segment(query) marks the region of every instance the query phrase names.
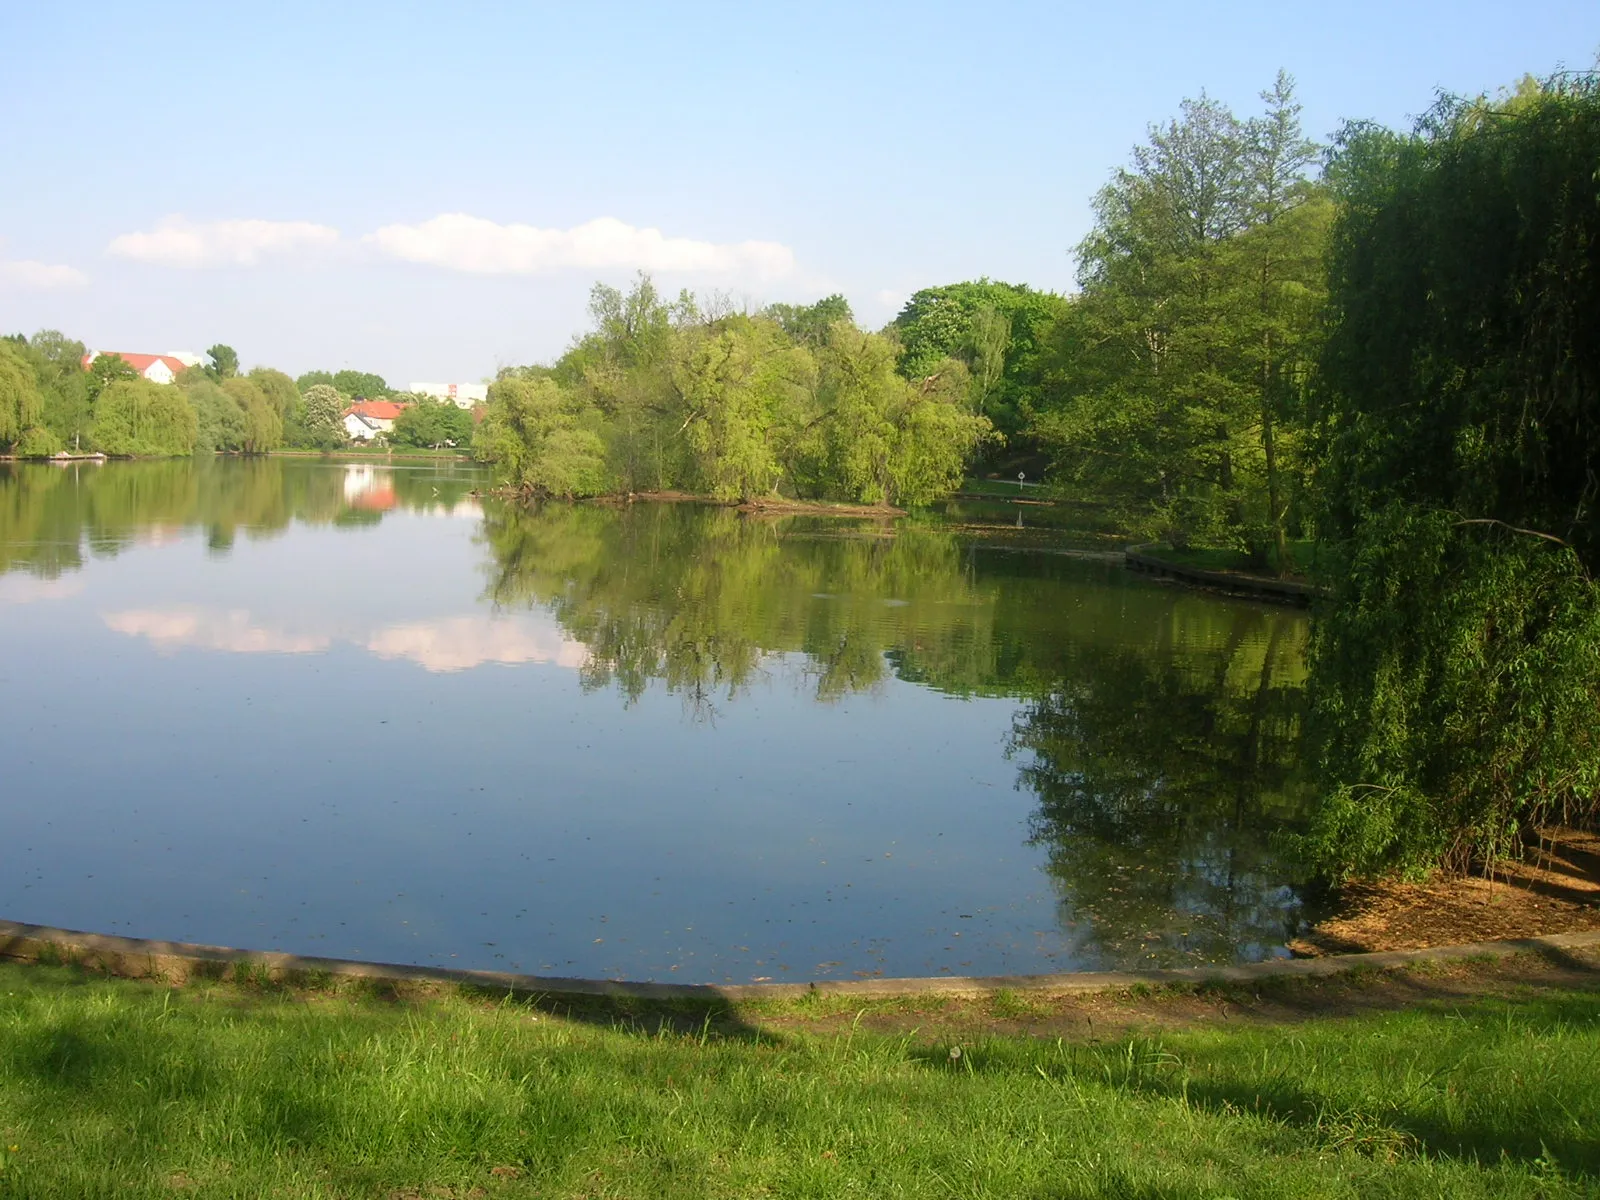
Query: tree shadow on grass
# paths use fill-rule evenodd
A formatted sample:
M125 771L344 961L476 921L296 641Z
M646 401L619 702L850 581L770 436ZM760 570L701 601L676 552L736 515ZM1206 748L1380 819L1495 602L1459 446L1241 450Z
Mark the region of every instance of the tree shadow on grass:
M1600 1129L1577 1129L1571 1113L1553 1100L1530 1119L1528 1109L1507 1105L1505 1112L1448 1120L1402 1094L1397 1083L1394 1101L1354 1102L1315 1092L1282 1067L1258 1072L1202 1062L1185 1070L1180 1044L1135 1038L1115 1045L1081 1046L1069 1062L1041 1063L1038 1055L1017 1055L1014 1047L977 1045L957 1053L937 1047L914 1047L909 1057L934 1070L1039 1074L1048 1082L1092 1090L1105 1089L1182 1104L1220 1118L1260 1117L1297 1132L1322 1149L1355 1151L1381 1160L1397 1160L1419 1154L1486 1166L1507 1163L1553 1173L1584 1186L1600 1184ZM1494 1001L1463 1010L1460 995L1423 1007L1440 1021L1474 1020L1486 1028L1509 1022L1505 1032L1519 1038L1592 1029L1600 1022L1600 994L1579 990L1510 1001ZM1425 979L1417 981L1419 994L1428 992ZM1572 960L1579 968L1593 970L1581 960ZM1470 1075L1457 1084L1470 1089ZM1553 949L1553 958L1571 957Z
M716 997L698 998L643 998L624 994L596 995L510 991L500 988L460 985L457 992L466 999L496 1004L512 1004L562 1020L578 1022L625 1034L646 1037L672 1035L718 1041L776 1044L784 1039L747 1021L732 1002Z

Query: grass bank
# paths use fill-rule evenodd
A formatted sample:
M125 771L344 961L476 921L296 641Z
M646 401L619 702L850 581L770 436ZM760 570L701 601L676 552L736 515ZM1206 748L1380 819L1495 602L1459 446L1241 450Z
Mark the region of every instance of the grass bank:
M325 451L310 449L276 449L267 453L274 457L298 457L344 459L364 459L383 460L397 458L439 459L468 462L474 461L471 454L458 449L440 449L405 447L375 449L345 448Z
M1584 1196L1600 1182L1600 994L1571 984L1593 975L1593 963L1570 965L1562 987L1515 987L1491 997L1413 989L1412 1010L1298 1021L1230 1019L1228 996L1175 996L1171 1003L1221 1008L1216 1025L1133 1032L1111 1019L1062 1036L1016 996L986 1000L1008 1032L951 1024L936 1013L895 1010L896 1027L796 1002L774 1010L696 1012L670 1008L565 1012L452 991L401 1001L366 992L275 991L217 983L182 989L91 976L68 967L0 967L0 1196L744 1197L979 1197ZM1294 1010L1293 987L1277 1000Z

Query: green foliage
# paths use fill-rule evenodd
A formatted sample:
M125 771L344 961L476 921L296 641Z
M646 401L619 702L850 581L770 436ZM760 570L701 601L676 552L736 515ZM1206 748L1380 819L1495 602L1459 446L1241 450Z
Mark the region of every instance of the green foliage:
M131 365L119 355L111 354L99 354L90 365L86 382L89 404L95 404L103 390L112 383L125 380L135 380L141 378Z
M552 380L503 378L491 385L489 408L474 437L474 452L480 459L493 463L501 480L535 493L568 497L598 495L609 487L602 440L581 418L587 416L571 393L565 393Z
M1041 402L1040 355L1051 329L1068 307L1065 298L1018 285L984 279L924 289L914 294L887 331L900 340L899 371L915 382L935 373L947 359L960 359L971 375L970 402L975 411L987 416L1008 441L1024 434L1031 414Z
M9 340L0 341L0 447L14 447L27 433L38 425L41 418L43 405L32 364Z
M386 397L390 391L389 387L382 377L376 374L345 369L335 373L332 380L333 386L343 393L357 399L380 399Z
M1600 807L1600 660L1600 525L1594 520L1600 435L1600 80L1580 75L1497 102L1445 100L1411 138L1360 125L1345 130L1332 170L1343 203L1332 252L1330 329L1323 361L1327 438L1322 526L1338 591L1315 635L1312 659L1321 768L1328 793L1309 844L1320 866L1331 876L1465 866L1514 851L1531 829L1548 822L1593 819Z
M480 458L498 465L504 478L537 491L581 495L611 486L631 490L682 488L730 501L755 499L782 491L791 496L877 503L923 504L956 488L971 457L991 436L991 422L968 409L968 373L958 361L913 384L896 373L894 343L856 329L835 297L806 309L770 309L760 315L714 314L688 294L669 305L643 276L628 294L597 285L590 306L596 327L550 368L502 372L474 445ZM546 442L558 427L583 433L557 439L566 468L551 476ZM599 453L604 470L589 460Z
M83 343L67 338L57 330L41 330L28 339L12 338L16 347L31 364L42 403L41 428L30 441L32 455L45 454L64 447L83 448L90 419L89 377L82 364L86 352Z
M357 399L382 399L390 395L390 389L381 375L345 369L334 373L323 371L313 371L304 373L295 380L296 387L303 393L317 385L331 386L344 395Z
M798 344L818 346L826 341L833 326L840 322L855 326L854 315L846 298L839 294L834 294L807 306L779 303L769 305L762 312L762 316L777 323L791 340Z
M245 417L236 400L217 383L202 372L185 372L181 387L196 416L196 430L195 449L196 453L240 451L246 438Z
M1454 1200L1573 1200L1591 1194L1600 1163L1590 1131L1600 1122L1600 1007L1592 992L1543 990L1522 1000L1470 1000L1412 1010L1264 1025L1239 1015L1213 1028L1164 1029L1158 1038L1115 1032L1128 1017L1109 996L1093 1009L1095 1037L1053 1036L1065 1019L998 1034L982 1021L944 1022L931 1002L900 1018L853 996L845 1013L808 1020L812 999L767 1017L756 1007L580 1006L469 994L395 1000L311 980L320 994L239 982L179 989L90 976L69 967L0 966L0 1100L11 1121L0 1151L0 1191L32 1200L169 1196L603 1195L621 1200L746 1196L935 1198L957 1193L989 1197L1450 1197Z
M325 449L342 444L346 438L341 415L348 406L348 399L329 383L315 383L303 391L303 427L306 437L306 444L312 447Z
M271 368L255 367L248 374L249 381L260 389L285 424L300 415L303 409L303 399L293 380L285 373Z
M221 387L233 400L243 415L243 436L239 449L246 453L264 453L280 445L282 441L283 422L273 402L256 382L241 376L223 380Z
M96 445L107 454L138 456L171 456L192 454L197 438L197 418L181 387L162 385L136 378L111 381L96 401L91 434Z
M1280 74L1262 116L1242 122L1213 100L1184 101L1181 118L1151 130L1150 141L1095 199L1096 227L1078 249L1083 290L1054 328L1046 366L1047 396L1032 430L1052 451L1057 482L1075 484L1115 504L1132 530L1182 546L1191 542L1238 547L1257 562L1287 570L1286 545L1305 520L1305 395L1317 342L1324 287L1322 256L1332 209L1325 190L1304 178L1314 149L1301 135L1290 80Z
M395 445L436 448L447 446L467 446L471 441L474 431L471 413L452 402L425 395L402 395L393 398L407 404L395 421L390 438Z
M237 353L232 347L219 343L209 348L206 353L209 360L204 369L207 375L215 381L227 380L239 374L239 359Z

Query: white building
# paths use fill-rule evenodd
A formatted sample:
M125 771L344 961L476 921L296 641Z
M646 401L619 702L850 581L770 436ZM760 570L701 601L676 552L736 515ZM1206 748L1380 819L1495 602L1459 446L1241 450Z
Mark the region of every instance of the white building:
M97 358L108 355L121 358L141 377L158 384L170 384L185 368L201 364L200 356L172 354L161 355L141 353L106 351L94 351L84 355L83 366L87 369Z
M427 395L443 400L449 400L464 409L469 409L478 404L486 402L488 385L480 383L438 383L414 382L409 385L409 389L413 394Z
M392 431L395 420L406 405L388 401L369 401L357 402L344 412L342 420L346 434L353 440L371 441L379 434Z

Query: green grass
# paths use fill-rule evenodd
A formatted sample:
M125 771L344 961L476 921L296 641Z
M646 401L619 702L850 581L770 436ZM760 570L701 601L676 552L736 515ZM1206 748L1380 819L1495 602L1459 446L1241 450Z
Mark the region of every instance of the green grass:
M465 994L409 1003L341 992L288 992L213 983L185 990L101 978L66 967L0 966L0 1195L39 1198L184 1196L897 1197L1540 1197L1594 1195L1600 1177L1600 994L1575 992L1234 1031L1207 1030L1094 1043L1012 1037L955 1046L917 1036L868 1035L854 1022L837 1033L770 1032L729 1017L660 1030L646 1007L624 1026L597 1011L585 1019ZM1022 1015L1026 1004L1009 994L993 1002L1008 1015Z

